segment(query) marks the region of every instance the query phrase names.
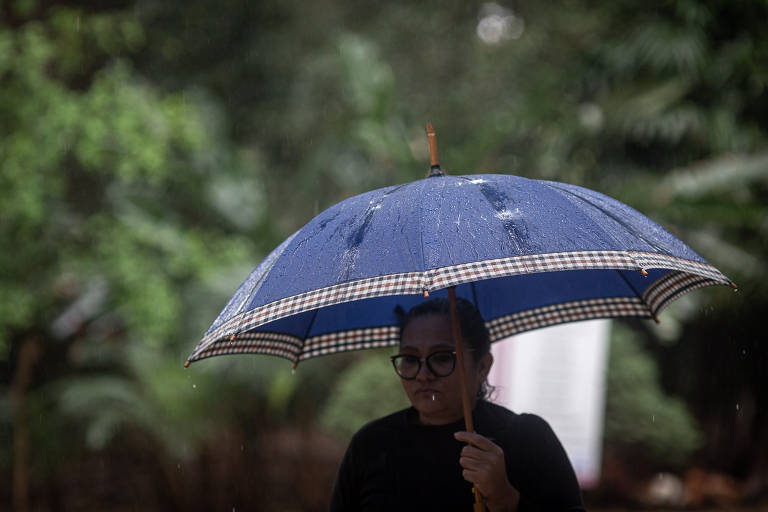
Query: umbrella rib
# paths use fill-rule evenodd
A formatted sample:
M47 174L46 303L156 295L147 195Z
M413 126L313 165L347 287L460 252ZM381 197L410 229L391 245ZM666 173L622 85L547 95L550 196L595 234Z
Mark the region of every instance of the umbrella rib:
M314 312L305 332L303 337L301 339L305 341L302 345L300 353L296 355L296 359L294 362L295 365L298 361L300 356L304 349L304 344L308 338L311 330L317 317L320 308L316 308Z
M616 271L621 278L625 283L633 292L640 301L647 309L650 315L655 319L656 317L653 311L650 306L645 300L642 295L635 287L626 277L621 269L616 269Z
M633 229L631 225L626 222L619 217L589 198L576 193L566 187L561 187L560 183L548 181L540 181L544 184L561 195L565 199L571 203L576 204L574 200L583 202L591 207L601 214L611 219L633 236L636 237L653 249L656 253L669 256L673 256L668 250L658 246L648 239L643 232ZM601 230L605 234L616 242L620 244L620 242L610 231L595 223ZM586 211L584 213L594 222L591 215L587 214ZM663 230L663 227L659 225Z
M470 281L470 285L472 293L473 298L473 302L475 306L479 311L479 306L477 293L475 285L475 281Z

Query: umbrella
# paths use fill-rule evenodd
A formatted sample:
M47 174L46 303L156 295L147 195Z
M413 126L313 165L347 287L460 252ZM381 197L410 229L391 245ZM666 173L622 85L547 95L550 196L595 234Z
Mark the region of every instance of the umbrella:
M485 319L493 342L524 331L565 322L602 318L635 316L653 318L674 299L695 288L715 284L736 285L681 241L633 208L600 193L574 185L499 174L447 175L439 169L433 131L427 126L433 169L425 179L372 191L347 199L323 211L273 250L238 289L191 354L187 363L222 354L259 353L284 357L296 364L312 357L351 350L396 345L400 337L395 306L410 307L429 295L456 294L473 302Z
M275 248L240 286L189 357L189 362L220 354L259 353L284 357L296 364L309 358L344 351L398 344L398 320L393 312L396 305L408 308L421 300L421 296L454 287L458 295L472 301L486 319L493 342L538 327L586 319L631 316L653 318L672 301L694 288L715 284L736 285L681 241L643 215L615 199L576 185L497 174L445 175L434 164L430 178L375 190L347 199L325 210Z

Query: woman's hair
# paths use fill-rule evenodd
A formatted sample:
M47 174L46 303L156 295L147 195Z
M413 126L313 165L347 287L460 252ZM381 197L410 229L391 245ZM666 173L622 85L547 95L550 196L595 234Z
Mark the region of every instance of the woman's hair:
M477 308L468 300L461 298L456 298L457 312L463 340L467 347L471 349L474 361L478 361L490 351L490 337L483 318ZM440 315L450 318L450 303L448 299L442 298L434 298L414 306L406 314L399 305L395 311L400 318L400 341L402 341L402 334L410 323L417 318L432 315ZM478 398L489 399L493 389L487 382L483 382L478 393Z

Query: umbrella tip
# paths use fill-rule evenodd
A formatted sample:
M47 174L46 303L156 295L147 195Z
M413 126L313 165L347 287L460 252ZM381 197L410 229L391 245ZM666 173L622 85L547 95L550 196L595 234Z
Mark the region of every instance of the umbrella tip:
M184 368L188 368L190 364L190 362L188 359L184 364Z
M648 277L648 273L645 269L641 268L640 271L641 273L644 277Z
M425 299L428 299L429 297L429 291L425 289L423 292L423 295Z
M735 283L731 282L730 285L730 287L735 291L733 292L738 291L738 285Z

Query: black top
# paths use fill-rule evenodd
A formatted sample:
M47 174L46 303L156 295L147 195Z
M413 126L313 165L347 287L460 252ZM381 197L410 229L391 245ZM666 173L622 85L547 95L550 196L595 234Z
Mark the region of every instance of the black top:
M465 430L463 421L441 426L420 425L417 421L417 410L409 408L369 423L358 431L351 441L340 467L330 504L331 512L412 510L471 511L474 501L471 484L463 479L458 457L464 444L454 439L454 432ZM479 400L472 415L476 432L492 440L504 449L508 480L521 494L518 511L584 511L581 493L572 467L559 441L545 420L535 415L514 413L500 406Z

